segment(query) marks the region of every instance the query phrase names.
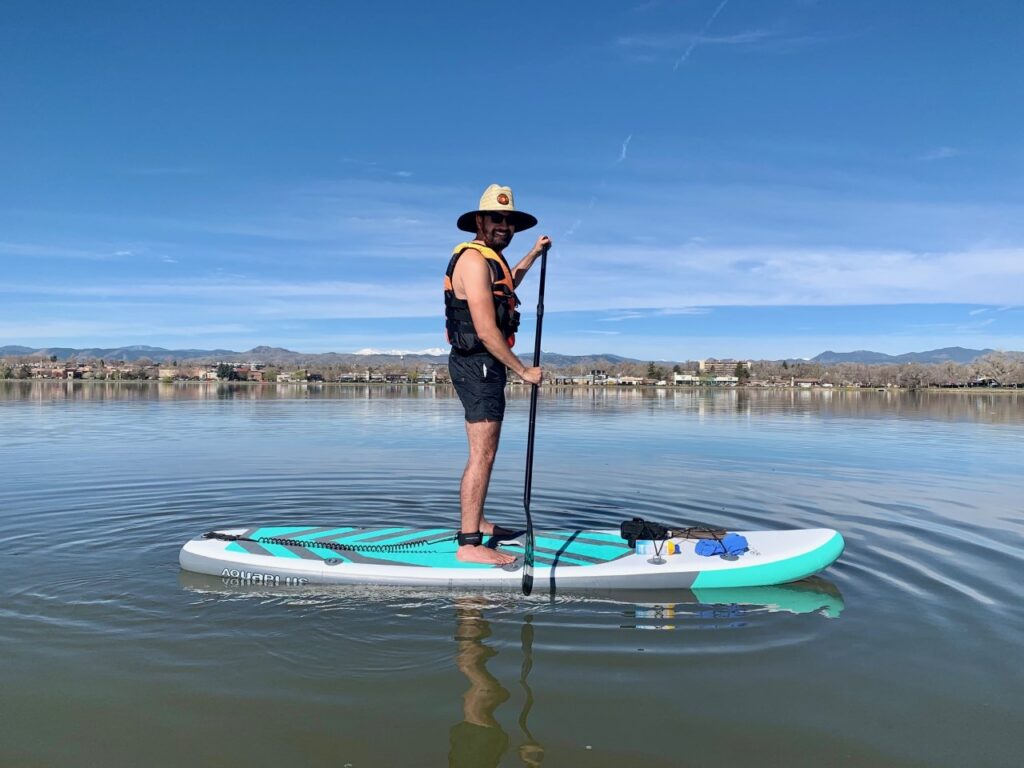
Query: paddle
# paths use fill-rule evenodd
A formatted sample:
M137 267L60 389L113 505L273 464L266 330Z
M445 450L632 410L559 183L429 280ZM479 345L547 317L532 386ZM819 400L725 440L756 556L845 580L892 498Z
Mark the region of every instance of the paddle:
M533 588L534 547L535 542L532 518L530 509L535 431L539 389L538 385L532 385L529 420L524 491L524 506L526 518L526 535L522 587L523 594L529 596ZM541 354L541 341L543 317L543 307L548 247L544 247L541 256L541 269L538 296L536 329L534 349L533 367L539 367Z

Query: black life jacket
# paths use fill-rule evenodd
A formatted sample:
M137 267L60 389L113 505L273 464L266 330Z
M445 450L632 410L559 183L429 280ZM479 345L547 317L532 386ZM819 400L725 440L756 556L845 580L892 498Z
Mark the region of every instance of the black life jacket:
M485 351L485 346L476 333L467 301L456 297L453 287L452 278L457 261L465 250L471 248L482 254L491 272L491 283L497 326L510 347L514 346L515 334L519 327L520 315L517 309L520 302L514 290L514 280L510 269L503 256L492 249L477 242L466 242L458 245L454 250L445 275L444 286L446 333L449 342L456 351L466 354Z

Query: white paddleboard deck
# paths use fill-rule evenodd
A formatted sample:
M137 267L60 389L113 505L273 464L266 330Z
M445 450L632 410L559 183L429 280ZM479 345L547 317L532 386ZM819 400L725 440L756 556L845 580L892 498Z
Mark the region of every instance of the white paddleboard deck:
M371 528L292 525L219 529L217 533L241 538L229 541L202 535L184 544L178 559L183 570L271 586L330 584L363 584L407 586L519 588L522 580L523 535L500 541L494 545L518 559L505 567L460 562L456 557L455 531L449 529ZM644 542L651 552L638 555L614 529L543 531L536 532L534 579L537 589L690 589L764 586L791 582L811 576L832 564L843 552L844 542L841 534L828 528L772 531L735 531L746 538L750 549L738 555L700 556L695 553L696 540L674 539L670 542Z

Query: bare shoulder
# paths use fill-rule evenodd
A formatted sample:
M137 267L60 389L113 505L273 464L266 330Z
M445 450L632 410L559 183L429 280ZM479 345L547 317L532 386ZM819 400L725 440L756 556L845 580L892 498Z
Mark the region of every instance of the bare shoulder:
M474 275L478 273L483 274L488 270L485 258L481 252L471 247L467 247L460 255L454 269L454 274L465 276Z
M469 261L480 261L481 263L485 260L483 254L477 249L472 246L467 246L460 254L457 266L468 260Z
M456 296L460 298L466 298L477 294L490 293L490 271L482 252L470 247L463 251L453 270L453 280Z

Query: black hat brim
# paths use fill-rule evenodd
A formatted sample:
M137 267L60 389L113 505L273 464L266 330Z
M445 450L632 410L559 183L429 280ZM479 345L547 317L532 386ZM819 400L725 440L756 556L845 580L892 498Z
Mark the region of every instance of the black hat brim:
M517 233L534 227L539 221L533 216L524 212L518 211L507 211L503 210L485 211L476 210L467 212L460 216L457 222L458 229L476 234L476 225L475 218L477 214L483 214L491 212L508 214L515 227Z

